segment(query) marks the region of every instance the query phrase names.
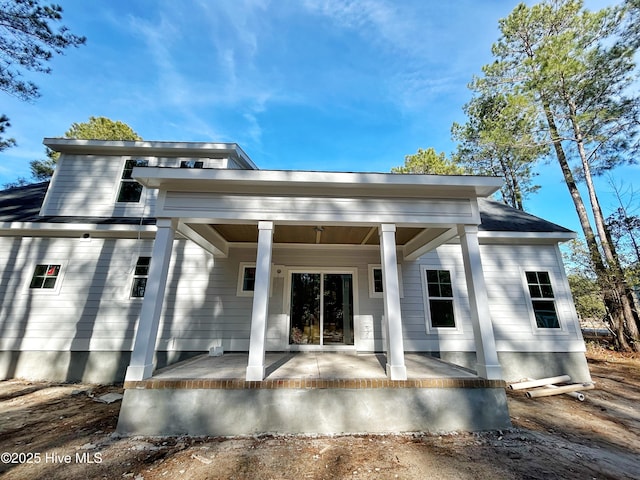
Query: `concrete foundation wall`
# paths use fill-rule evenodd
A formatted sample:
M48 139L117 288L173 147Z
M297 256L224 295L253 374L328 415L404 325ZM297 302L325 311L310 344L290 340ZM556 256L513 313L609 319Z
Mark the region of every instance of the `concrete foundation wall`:
M119 383L123 381L126 369L129 364L131 351L94 351L90 352L48 351L0 351L0 379L19 378L35 381L81 382L103 384ZM188 352L160 351L156 353L157 368L160 368L205 352Z
M543 378L567 374L576 382L589 382L591 378L586 358L584 352L498 352L498 357L502 367L503 379L508 382L519 381L524 378ZM475 371L476 357L475 352L440 352L433 355L443 360Z
M584 352L499 352L498 356L503 368L503 379L509 382L519 381L524 378L543 378L567 374L571 376L572 382L585 382L592 381Z
M271 390L245 389L129 389L125 391L117 429L118 433L128 435L246 435L258 433L308 433L331 434L368 432L375 433L423 431L432 432L497 430L511 427L504 388L382 388L378 389L278 389Z

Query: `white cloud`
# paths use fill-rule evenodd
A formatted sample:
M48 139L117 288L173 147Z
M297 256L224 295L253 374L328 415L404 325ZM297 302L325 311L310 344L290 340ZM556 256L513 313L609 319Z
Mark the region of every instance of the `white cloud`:
M200 2L186 6L176 2L160 4L153 19L130 16L128 20L130 31L141 40L153 61L154 71L149 72L150 77L155 79L152 90L147 89L143 94L151 100L141 102L149 107L174 111L173 117L181 118L181 128L209 137L220 138L237 137L237 125L234 132L227 132L228 123L219 112L231 110L234 115L247 122L242 128L249 132L253 141L259 142L262 130L255 114L263 110L266 104L273 95L272 88L257 80L253 60L258 53L258 19L267 2L247 0L242 2Z

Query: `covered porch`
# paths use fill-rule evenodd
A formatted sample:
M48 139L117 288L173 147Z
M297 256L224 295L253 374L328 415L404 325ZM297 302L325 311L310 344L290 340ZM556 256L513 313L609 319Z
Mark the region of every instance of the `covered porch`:
M382 331L386 378L395 382L409 379L405 359L398 264L416 259L452 239L458 239L461 245L477 359L475 368L482 379L501 379L501 369L497 357L478 244L478 225L480 221L477 199L493 193L501 183L498 179L486 177L455 177L358 173L209 170L196 172L185 169L162 168L135 168L133 177L146 187L159 189L156 211L157 229L148 281L130 364L126 376L126 381L142 381L152 377L156 341L173 241L176 236L187 238L215 256L225 258L235 246L255 248L255 272L247 362L244 378L247 382L267 380L266 333L268 323L274 249L285 246L304 248L312 255L314 246L325 245L338 248L375 249L379 252L381 271L381 293L384 307ZM347 283L355 276L347 273ZM344 291L348 292L349 284L343 283Z

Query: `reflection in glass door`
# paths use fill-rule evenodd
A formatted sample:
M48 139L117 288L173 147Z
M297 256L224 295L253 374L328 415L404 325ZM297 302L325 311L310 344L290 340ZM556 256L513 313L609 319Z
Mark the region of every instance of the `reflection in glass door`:
M292 273L291 282L291 300L290 315L291 321L290 344L305 345L354 345L353 322L353 287L352 274L334 273Z
M321 274L309 273L293 273L291 281L291 307L290 311L291 323L290 344L309 344L320 345L320 296Z
M353 319L352 278L352 274L325 274L323 285L323 344L340 344L353 345Z

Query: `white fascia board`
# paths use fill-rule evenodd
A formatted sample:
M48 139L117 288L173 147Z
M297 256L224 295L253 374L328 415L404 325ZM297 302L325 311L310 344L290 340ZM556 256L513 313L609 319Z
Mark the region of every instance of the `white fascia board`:
M427 175L355 172L284 171L276 170L188 169L149 167L136 167L133 172L133 177L147 188L180 189L191 187L206 189L208 184L227 184L242 188L256 186L287 189L293 187L315 187L334 190L347 188L354 191L374 188L379 191L391 192L395 191L399 195L415 194L421 192L427 193L431 196L440 194L446 196L489 196L500 188L502 180L496 177Z
M507 240L511 241L516 240L533 240L543 242L552 242L550 243L565 242L577 238L577 234L574 232L523 232L501 231L478 231L478 238L482 240L494 240L498 241L503 240Z
M108 234L125 234L136 235L140 233L145 234L147 233L155 235L156 229L155 225L108 224L89 224L67 223L4 222L0 224L0 234L5 235L30 234L46 236L53 236L57 235L68 236L89 232L98 232Z
M257 166L242 149L237 143L189 142L139 141L111 141L56 138L45 138L42 143L54 151L67 154L108 155L170 156L199 157L206 157L210 155L221 156L230 156L245 168L257 170Z

